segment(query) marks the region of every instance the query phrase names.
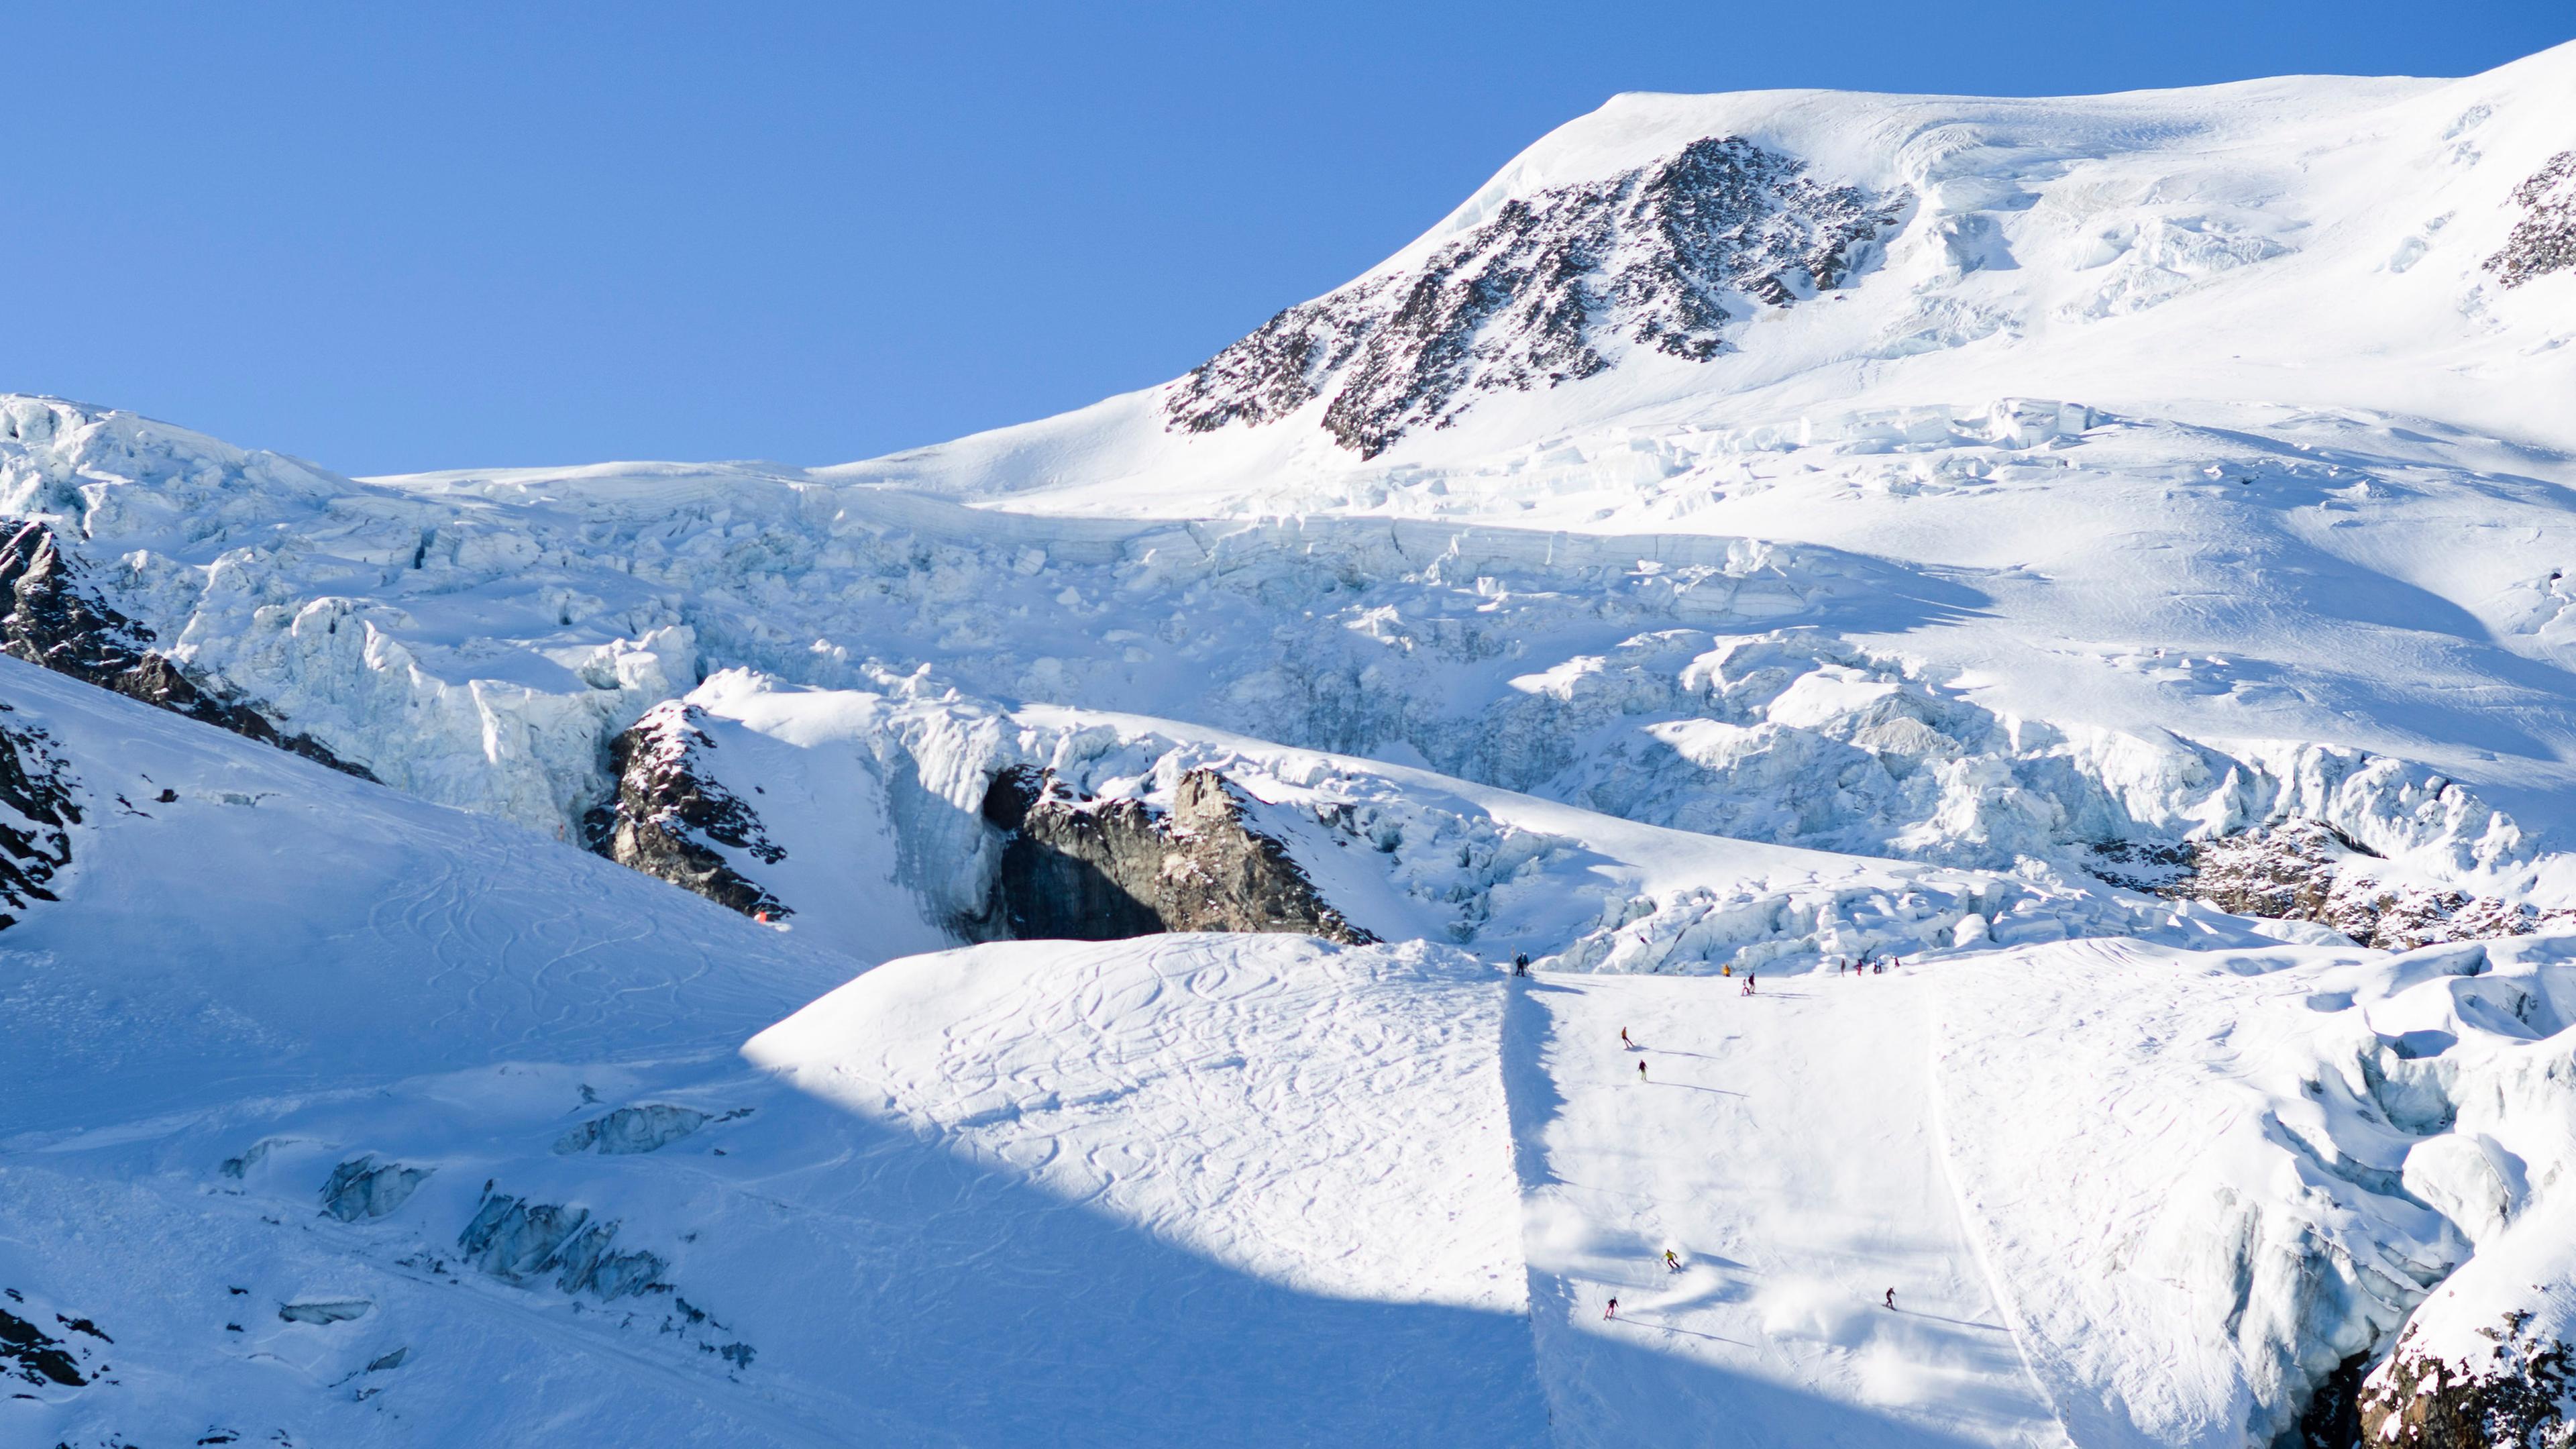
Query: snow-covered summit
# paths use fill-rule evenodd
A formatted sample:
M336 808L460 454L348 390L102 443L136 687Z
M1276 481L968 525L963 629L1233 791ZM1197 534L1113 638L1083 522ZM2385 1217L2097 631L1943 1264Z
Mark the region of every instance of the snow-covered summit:
M1495 249L1501 218L1581 215L1567 200L1691 168L1686 158L1724 147L1789 168L1819 196L1907 198L1882 265L1842 282L1830 307L1781 307L1775 288L1716 285L1734 299L1726 349L1674 349L1652 328L1583 369L1524 367L1505 375L1536 394L1436 439L1415 428L1384 462L1440 468L1505 447L1609 428L1740 427L1794 421L1819 407L1953 405L2009 396L2075 397L2102 408L2199 418L2197 407L2253 397L2292 407L2366 408L2432 418L2547 448L2576 446L2564 420L2576 302L2564 268L2568 215L2549 168L2576 140L2576 48L2566 46L2455 82L2306 77L2103 97L2014 100L1806 92L1622 96L1534 144L1441 224L1332 297L1293 309L1209 365L1228 375L1257 347L1284 385L1279 332L1305 337L1317 306L1347 314L1363 298L1424 297L1479 276L1487 303L1537 294L1552 301L1448 333L1452 358L1517 355L1628 305L1602 259L1603 232L1560 223L1545 246ZM1182 383L1051 420L857 467L860 475L979 495L1076 492L1088 475L1149 484L1164 508L1257 475L1354 472L1356 411L1384 385L1367 371L1292 411L1293 384L1250 392L1233 410L1208 405L1205 368ZM1832 205L1742 194L1742 171L1701 172L1699 217L1740 229L1843 214ZM1189 432L1214 420L1278 418L1271 435L1214 442ZM1318 344L1290 363L1338 365L1340 348Z

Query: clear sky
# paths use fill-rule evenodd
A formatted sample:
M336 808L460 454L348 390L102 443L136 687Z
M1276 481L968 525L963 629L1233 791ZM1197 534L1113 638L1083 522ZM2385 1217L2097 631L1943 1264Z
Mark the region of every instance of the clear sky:
M2185 85L2291 72L2468 74L2576 36L2571 0L2159 0L2159 4L1909 3L1535 3L931 4L1 4L0 387L121 406L352 473L655 457L845 461L1058 411L1176 375L1280 308L1346 281L1435 221L1527 142L1621 90L1707 91L1785 86L2035 95Z

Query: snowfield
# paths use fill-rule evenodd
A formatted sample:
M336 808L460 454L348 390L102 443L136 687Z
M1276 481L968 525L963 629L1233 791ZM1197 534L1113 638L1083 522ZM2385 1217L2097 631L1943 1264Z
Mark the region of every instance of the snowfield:
M355 479L107 407L0 397L1 1443L50 1445L1758 1445L2261 1449L2563 1445L2576 1419L2576 408L2576 44L2463 80L2300 78L2112 97L1622 96L1540 140L1433 231L1167 384L1055 418L844 467L633 462Z

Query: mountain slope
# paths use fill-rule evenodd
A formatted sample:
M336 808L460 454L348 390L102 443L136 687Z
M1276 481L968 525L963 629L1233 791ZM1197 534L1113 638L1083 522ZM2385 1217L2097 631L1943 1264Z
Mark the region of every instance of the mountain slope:
M48 1443L1700 1443L2286 1446L2498 1413L2559 1434L2573 1094L2576 628L2576 45L2456 82L2301 78L2115 97L1626 96L1542 139L1426 236L1165 385L1029 425L841 468L625 463L366 479L56 398L0 400L0 950L1 1068L2 1437Z

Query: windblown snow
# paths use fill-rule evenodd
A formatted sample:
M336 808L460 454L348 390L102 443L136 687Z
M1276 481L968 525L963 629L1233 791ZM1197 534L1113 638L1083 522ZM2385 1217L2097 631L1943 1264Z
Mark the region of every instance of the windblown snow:
M1430 233L1169 382L1060 417L847 466L631 463L355 479L106 407L0 397L0 1104L0 1440L38 1444L1613 1444L2193 1446L2562 1445L2576 1420L2576 806L2576 46L2458 81L2298 78L2100 98L1625 95L1537 142Z

